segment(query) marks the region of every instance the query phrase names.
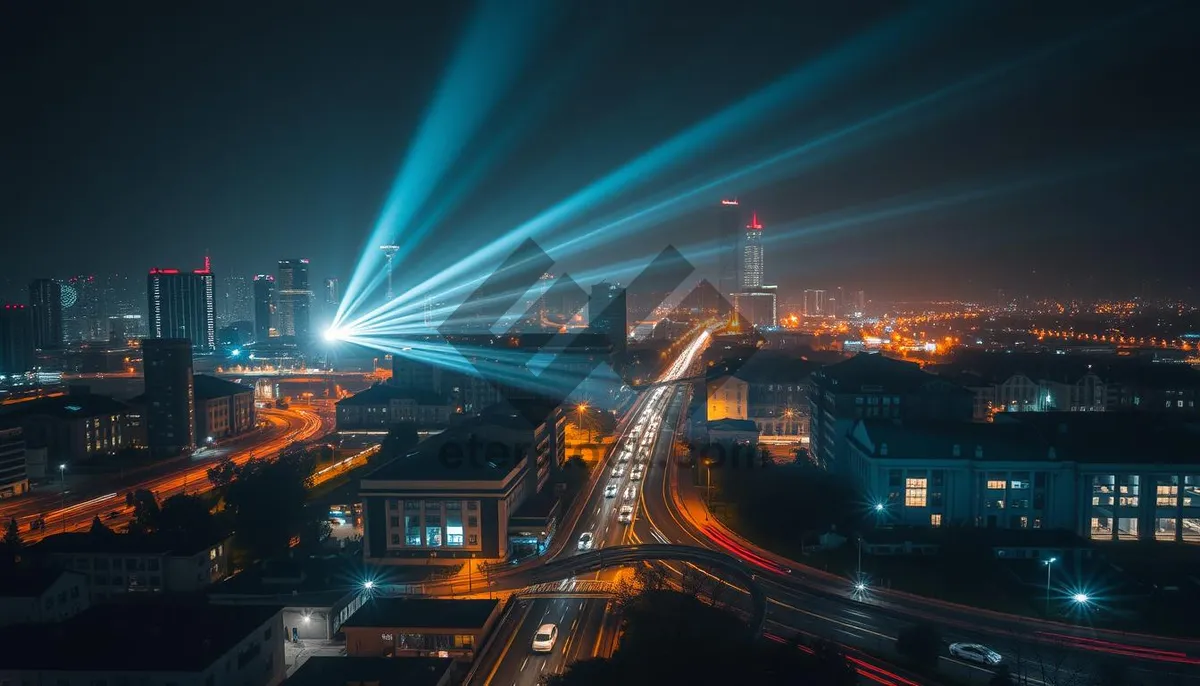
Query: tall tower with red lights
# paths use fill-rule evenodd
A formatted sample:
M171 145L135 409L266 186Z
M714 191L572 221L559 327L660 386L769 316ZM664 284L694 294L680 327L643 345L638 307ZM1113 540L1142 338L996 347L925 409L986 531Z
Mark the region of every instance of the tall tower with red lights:
M763 226L759 223L756 213L753 213L751 222L745 227L742 249L741 282L741 289L744 291L762 288L764 283L764 257L762 241Z

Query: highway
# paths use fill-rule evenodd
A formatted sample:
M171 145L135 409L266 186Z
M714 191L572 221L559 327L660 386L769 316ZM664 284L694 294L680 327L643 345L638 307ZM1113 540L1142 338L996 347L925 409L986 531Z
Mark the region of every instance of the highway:
M199 451L189 459L172 461L164 470L151 467L123 478L112 475L101 475L79 482L67 490L65 498L51 485L29 496L6 502L0 508L0 519L17 518L23 541L28 544L47 536L66 531L86 530L97 515L109 527L120 528L132 519L132 509L125 504L125 493L141 489L153 491L161 501L179 493L203 493L213 488L207 477L207 469L227 456L240 465L255 457L273 457L290 444L309 440L323 434L328 427L321 415L305 409L260 409L257 415L268 423L267 427L215 449ZM45 522L45 528L31 529L29 524L40 518Z
M982 643L1001 653L1014 674L1022 674L1030 685L1045 686L1068 683L1088 684L1103 670L1118 662L1128 669L1132 684L1200 684L1197 654L1167 639L1126 637L1118 643L1111 636L1093 637L1087 629L1051 623L1032 623L1021 618L874 593L857 598L849 581L811 570L762 550L707 519L698 489L681 487L680 480L689 483L693 474L669 456L674 431L684 408L685 392L681 391L661 407L663 412L658 429L662 434L645 481L631 542L667 542L725 550L755 569L770 598L767 632L788 639L799 631L843 644L853 659L863 661L859 671L869 682L907 684L909 678L855 653L855 649L886 658L895 658L894 641L899 631L924 618L940 626L944 641ZM987 683L992 670L945 655L942 659L939 671L964 683Z
M563 596L556 598L535 598L523 600L514 612L516 628L508 636L499 661L495 663L485 683L507 686L535 686L543 676L563 672L571 663L595 657L607 657L612 648L612 640L617 629L611 599ZM555 624L560 633L549 653L532 651L533 637L538 628L546 624Z

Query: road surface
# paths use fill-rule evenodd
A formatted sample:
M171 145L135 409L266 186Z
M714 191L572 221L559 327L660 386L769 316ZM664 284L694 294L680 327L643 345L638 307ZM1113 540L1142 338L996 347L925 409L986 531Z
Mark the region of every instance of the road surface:
M612 611L610 599L565 597L555 598L539 598L524 600L514 611L517 617L515 629L508 636L498 658L486 676L485 682L499 686L535 686L543 676L563 672L575 661L608 656L616 628L615 615ZM559 635L550 653L535 653L532 649L533 637L538 628L547 623L556 624Z

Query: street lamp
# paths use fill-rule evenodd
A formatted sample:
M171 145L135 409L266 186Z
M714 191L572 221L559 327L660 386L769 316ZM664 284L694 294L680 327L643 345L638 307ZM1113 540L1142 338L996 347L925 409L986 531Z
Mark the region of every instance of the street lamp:
M1090 596L1085 593L1077 593L1072 596L1072 600L1076 603L1082 605L1086 605L1090 600Z
M66 464L61 462L59 466L60 472L60 488L61 500L62 524L63 532L66 533L66 519L67 517L65 509L65 472Z
M1057 557L1051 557L1045 561L1047 569L1047 576L1045 598L1045 613L1048 617L1049 613L1050 595L1051 575L1052 565L1057 561Z

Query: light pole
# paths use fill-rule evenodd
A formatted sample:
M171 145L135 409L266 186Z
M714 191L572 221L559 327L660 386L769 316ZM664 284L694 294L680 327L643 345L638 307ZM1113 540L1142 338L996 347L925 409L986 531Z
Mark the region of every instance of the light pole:
M1045 598L1045 615L1049 615L1050 596L1051 584L1051 571L1053 563L1057 561L1057 557L1052 557L1046 560L1047 574Z
M708 521L709 517L709 511L711 508L712 499L711 490L711 458L702 461L705 468L706 483L705 484L705 521Z
M470 556L471 560L468 567L468 594L471 594L473 591L473 569L474 565L475 553L472 552Z
M65 505L65 473L66 463L60 463L60 490L61 500L62 522L62 529L65 534L67 528L66 519L67 517Z

